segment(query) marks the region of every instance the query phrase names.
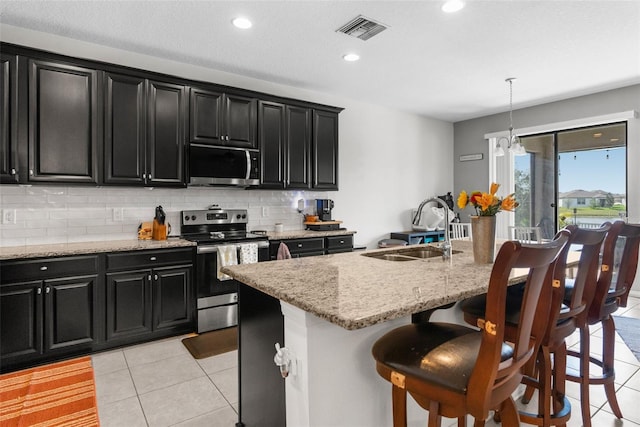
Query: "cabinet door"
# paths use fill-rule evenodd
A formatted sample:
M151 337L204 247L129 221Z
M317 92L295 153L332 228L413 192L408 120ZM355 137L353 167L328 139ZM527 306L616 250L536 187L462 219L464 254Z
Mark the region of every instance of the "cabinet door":
M154 330L173 327L192 322L193 310L191 299L192 292L191 287L191 281L192 269L189 267L170 267L154 269L153 274L153 294Z
M314 110L313 123L313 181L312 185L314 189L333 190L338 190L338 113L330 112L319 110Z
M223 95L222 93L196 88L191 88L190 97L190 133L189 131L190 142L204 144L223 145L221 138L223 134L222 123Z
M147 184L175 186L186 186L184 174L184 154L186 103L186 90L185 86L161 82L149 81L148 113L147 164L146 170L147 176Z
M244 148L257 148L256 134L257 124L256 115L257 103L256 99L233 95L225 95L224 121L225 127L225 145Z
M104 182L111 184L121 184L144 185L146 131L145 122L146 96L145 79L123 75L108 73L105 76L105 139L104 162Z
M98 183L97 163L100 118L98 112L98 71L60 63L35 60L29 60L29 181L80 183Z
M13 359L17 362L24 358L42 354L42 327L43 323L42 292L41 281L26 282L0 285L0 353L3 364L9 364Z
M45 351L71 347L86 347L90 348L96 338L95 336L98 276L92 275L78 277L47 280L44 283L45 307Z
M149 270L141 270L119 273L107 273L106 278L106 340L149 333L152 331L151 316L151 274Z
M15 55L10 55L2 53L0 56L0 183L18 183L18 177L17 124L17 79L16 75L17 67L17 59Z
M286 186L289 188L295 188L306 189L310 188L310 163L311 141L311 110L306 108L287 106L286 111L286 154L287 169Z
M285 183L285 107L283 104L261 101L259 104L259 132L261 167L261 177L260 182L262 188L284 188Z

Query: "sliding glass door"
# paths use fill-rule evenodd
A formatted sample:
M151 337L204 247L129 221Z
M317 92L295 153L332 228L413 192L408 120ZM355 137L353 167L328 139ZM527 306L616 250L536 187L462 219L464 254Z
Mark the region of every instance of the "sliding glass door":
M551 239L556 231L569 224L576 224L584 228L599 226L602 222L625 218L627 197L626 123L609 124L521 137L521 142L528 154L514 157L513 166L513 176L516 195L521 204L515 215L515 226L540 226L543 238Z

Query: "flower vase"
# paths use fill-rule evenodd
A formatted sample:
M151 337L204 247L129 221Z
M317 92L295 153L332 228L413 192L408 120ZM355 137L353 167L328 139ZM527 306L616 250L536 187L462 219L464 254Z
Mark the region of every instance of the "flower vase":
M474 262L478 264L482 264L493 263L494 259L495 246L496 216L492 215L493 216L471 216L471 222Z

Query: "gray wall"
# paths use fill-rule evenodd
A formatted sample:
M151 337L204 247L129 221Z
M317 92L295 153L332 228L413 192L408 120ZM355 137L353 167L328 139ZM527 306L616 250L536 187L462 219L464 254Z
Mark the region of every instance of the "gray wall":
M640 84L622 88L526 108L513 111L514 128L526 128L613 114L633 110L640 113ZM508 130L509 116L508 112L454 123L454 187L456 194L463 189L470 191L477 190L487 190L482 187L478 189L479 183L488 182L489 175L488 142L483 138L485 134ZM633 222L640 222L640 181L638 164L640 159L640 118L628 120L628 148L627 153L628 161L627 174L629 219ZM459 155L483 153L483 159L479 161L459 162Z

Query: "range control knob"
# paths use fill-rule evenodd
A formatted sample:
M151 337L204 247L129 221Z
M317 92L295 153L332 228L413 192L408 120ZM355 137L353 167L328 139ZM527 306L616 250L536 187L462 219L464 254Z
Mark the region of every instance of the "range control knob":
M196 215L192 215L191 218L192 220L196 220Z
M239 214L237 214L236 217L237 219L241 219L241 215Z
M190 218L187 214L184 219L186 220L184 221L188 221Z
M246 214L242 214L242 218L245 219L246 219L247 215Z

